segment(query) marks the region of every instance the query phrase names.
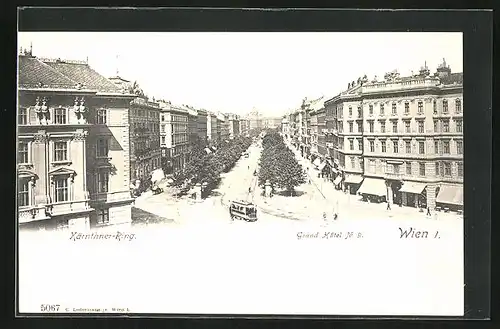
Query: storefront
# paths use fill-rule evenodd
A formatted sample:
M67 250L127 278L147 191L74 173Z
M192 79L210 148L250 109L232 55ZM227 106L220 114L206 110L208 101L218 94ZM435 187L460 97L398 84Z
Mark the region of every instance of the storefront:
M408 206L418 208L426 208L426 194L425 196L426 183L413 182L409 181L404 181L402 186L400 190L402 198L402 206Z
M439 191L436 198L436 209L439 210L449 211L449 210L461 212L463 211L463 185L447 185L443 184L439 187Z
M360 185L363 180L363 176L359 174L347 174L346 173L345 178L343 183L344 191L348 191L351 194L355 195L358 190Z
M378 203L387 201L387 193L388 189L384 179L380 178L375 178L365 177L357 193L363 197L363 201L372 202L376 202Z

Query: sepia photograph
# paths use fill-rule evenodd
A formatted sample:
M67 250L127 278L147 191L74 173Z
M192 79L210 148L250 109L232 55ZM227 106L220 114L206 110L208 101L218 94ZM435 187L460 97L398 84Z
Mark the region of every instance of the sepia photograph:
M457 32L99 32L18 32L17 148L18 306L21 313L85 313L232 314L458 316L464 315L464 111L463 34Z

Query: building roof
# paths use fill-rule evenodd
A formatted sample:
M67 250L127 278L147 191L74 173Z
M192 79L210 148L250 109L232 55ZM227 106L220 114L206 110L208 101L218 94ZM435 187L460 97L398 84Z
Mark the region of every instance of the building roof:
M442 84L446 85L457 84L463 84L463 72L459 72L461 73L452 73L449 75L440 79Z
M84 87L90 89L94 89L100 92L106 92L117 93L121 92L120 88L106 78L95 71L85 62L69 61L46 59L39 60L56 70L60 73L74 81L83 84Z
M18 58L18 83L20 87L33 88L46 88L69 89L77 89L77 83L51 67L48 65L31 56L20 55Z

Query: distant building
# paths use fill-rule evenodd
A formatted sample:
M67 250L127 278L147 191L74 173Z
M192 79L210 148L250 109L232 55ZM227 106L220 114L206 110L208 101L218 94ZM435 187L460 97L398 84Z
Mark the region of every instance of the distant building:
M161 110L161 123L160 128L161 139L160 143L161 147L162 162L162 166L166 174L171 174L180 171L184 167L186 160L186 153L188 152L189 132L189 113L188 109L181 106L173 105L169 102L159 102Z
M139 97L134 99L131 103L129 119L130 125L130 177L132 184L138 179L149 185L149 179L152 172L161 167L160 129L160 107L158 103L149 101Z
M89 227L118 224L130 225L132 199L130 193L129 107L131 102L136 96L123 91L110 81L92 69L86 62L37 58L29 51L18 55L18 154L17 158L18 192L18 217L20 226L43 229L58 228L84 229Z
M250 122L248 119L244 118L240 118L239 123L239 127L240 135L243 136L249 136L250 126Z
M226 116L222 113L218 113L217 116L218 135L220 136L219 140L221 141L228 140L230 136L229 129L229 120L226 120Z
M197 132L198 136L203 143L206 143L208 137L207 126L207 111L203 109L198 109L197 112Z
M227 114L225 117L229 124L229 138L232 139L240 135L240 129L239 120L239 116L234 114Z
M218 126L218 122L216 114L215 114L211 112L207 112L207 138L210 143L217 143L220 139L220 130Z

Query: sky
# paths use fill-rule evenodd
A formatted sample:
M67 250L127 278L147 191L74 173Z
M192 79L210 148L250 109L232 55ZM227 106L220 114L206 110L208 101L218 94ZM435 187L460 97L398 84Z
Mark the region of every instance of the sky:
M177 104L186 104L213 111L229 112L243 115L255 108L265 115L277 116L299 107L303 98L332 97L346 89L348 83L366 74L370 80L376 75L380 80L386 72L397 69L402 76L416 72L426 62L432 74L445 57L453 72L463 72L462 33L408 32L386 33L292 32L272 33L268 32L252 33L203 33L181 32L176 33L114 32L19 32L18 37L18 47L29 48L32 43L34 57L86 60L93 69L107 77L118 75L125 79L137 82L149 97L165 99Z

